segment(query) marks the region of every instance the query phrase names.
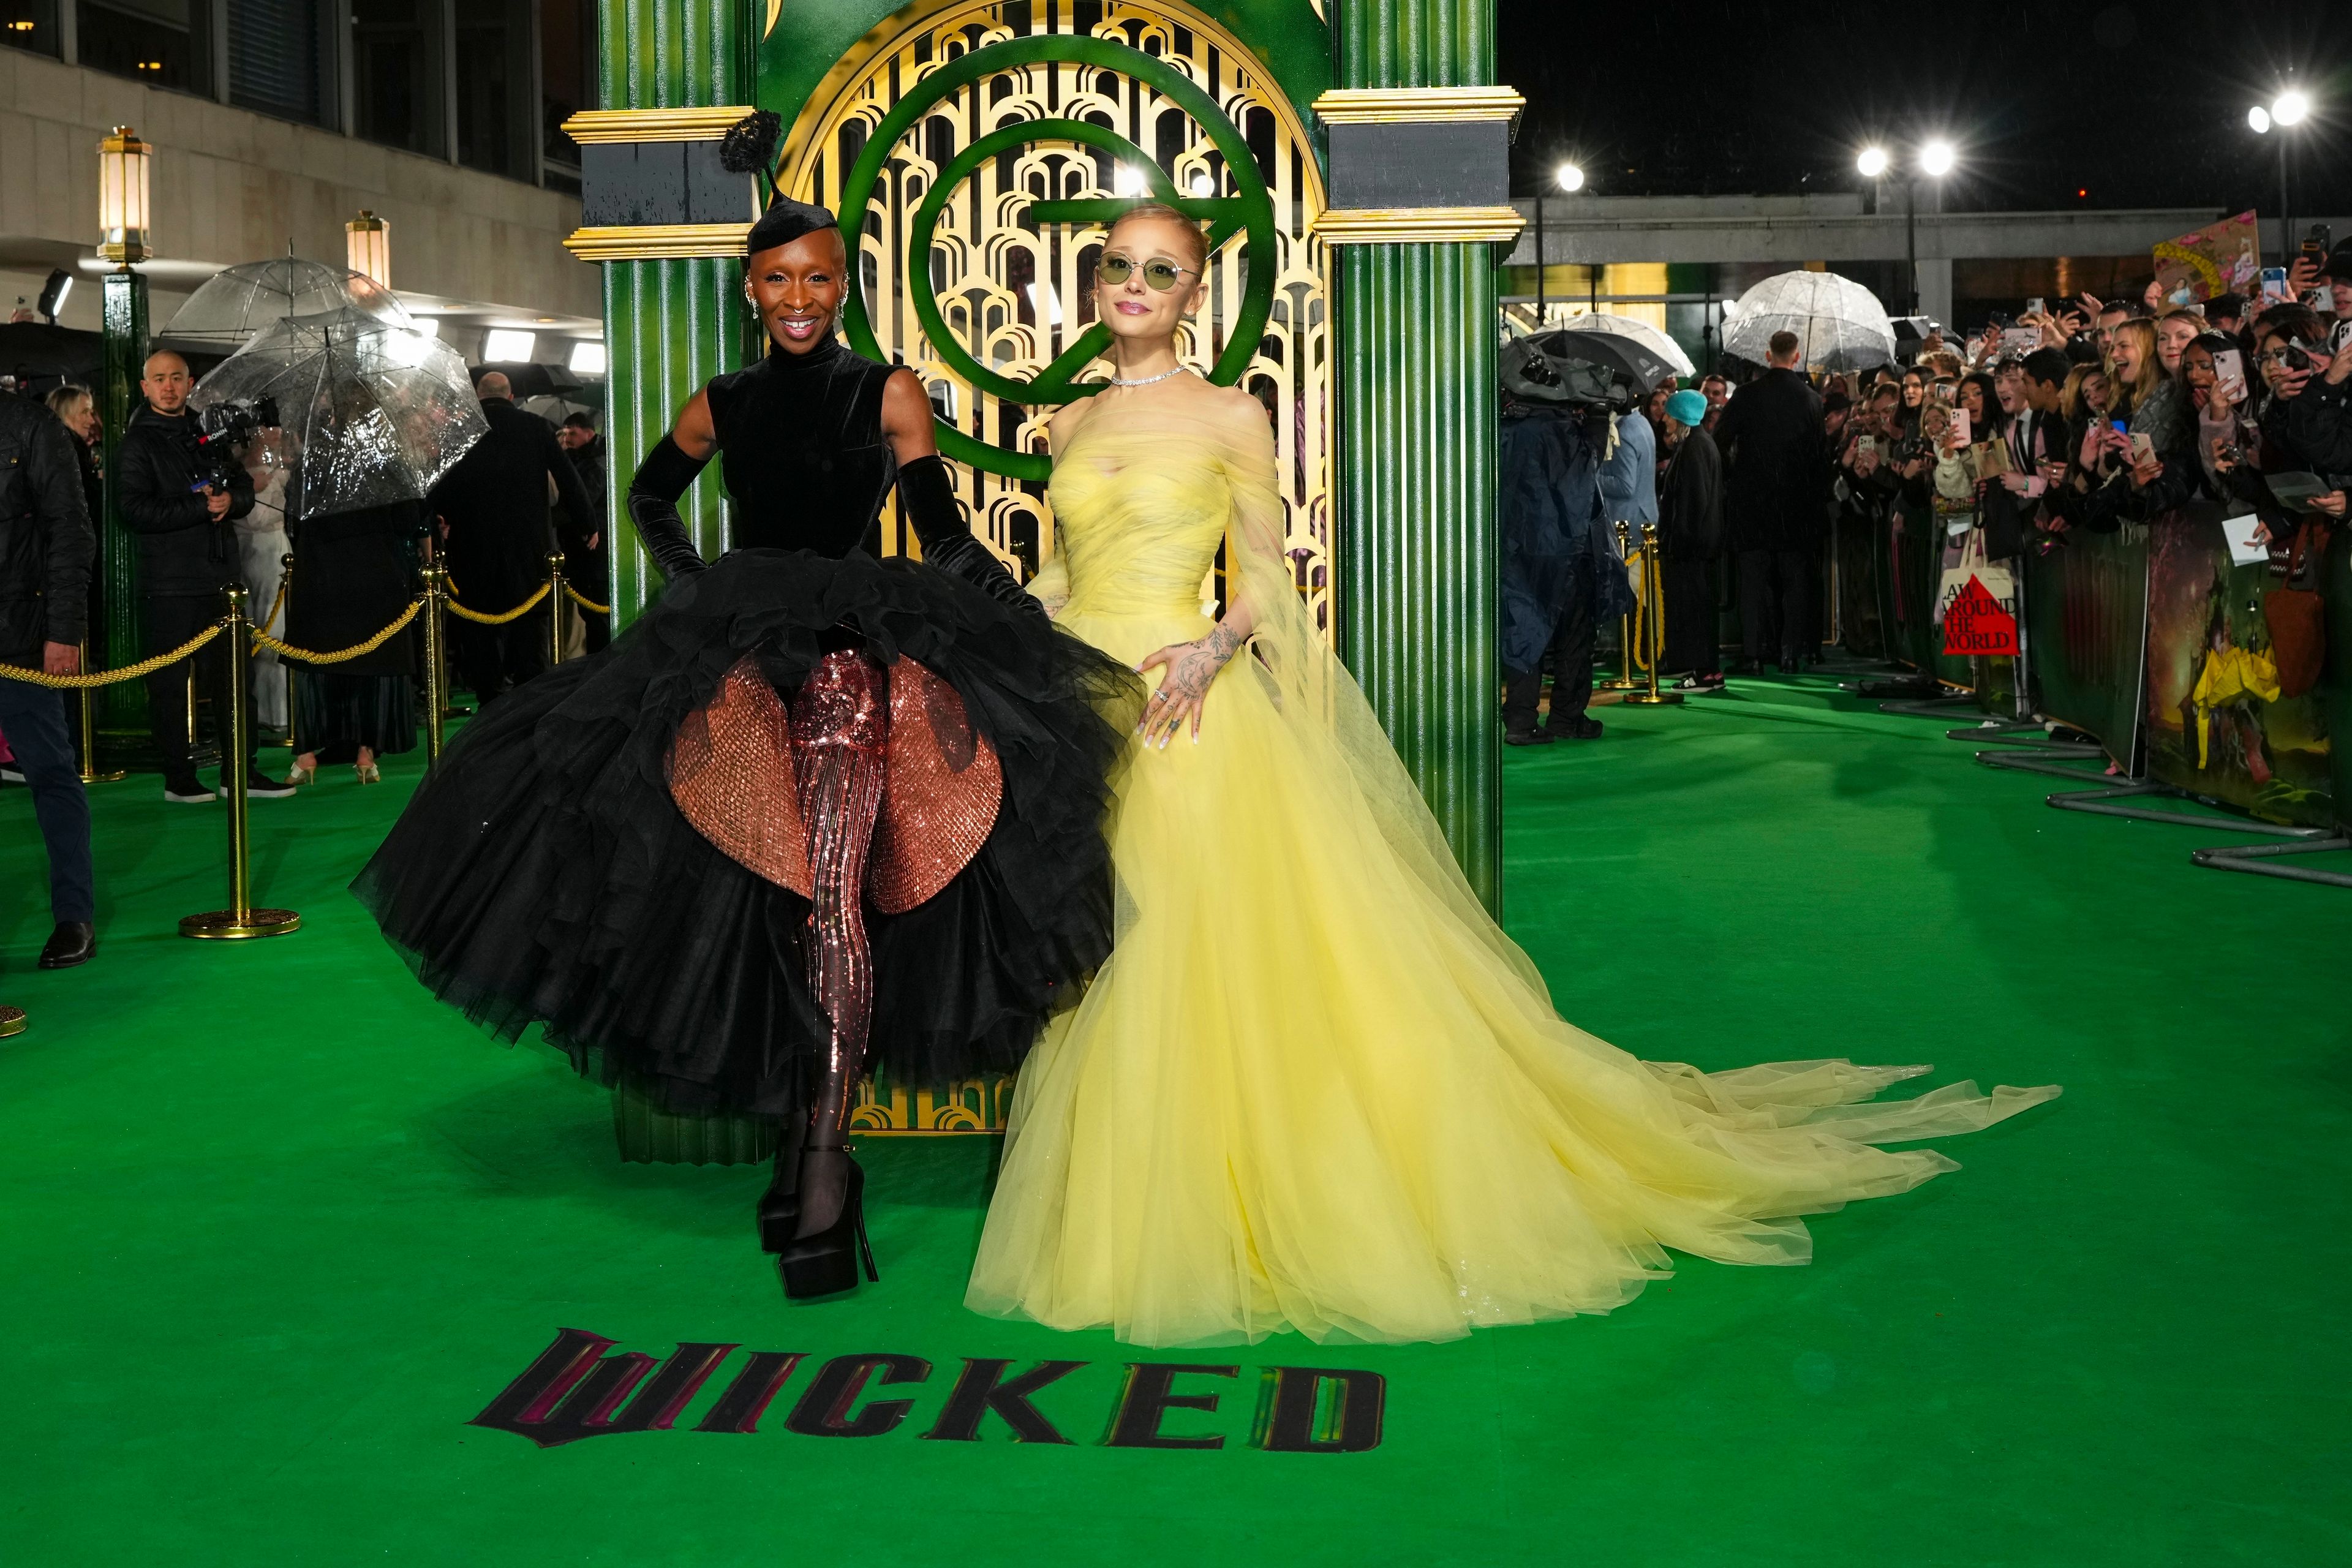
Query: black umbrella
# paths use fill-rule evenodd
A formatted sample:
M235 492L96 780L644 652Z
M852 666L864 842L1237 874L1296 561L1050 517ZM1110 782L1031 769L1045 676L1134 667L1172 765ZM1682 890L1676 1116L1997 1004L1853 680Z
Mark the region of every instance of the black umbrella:
M469 374L478 384L483 375L495 372L506 375L517 401L545 395L566 396L579 391L584 384L565 367L529 362L490 362L469 367Z
M1644 389L1654 387L1669 375L1681 374L1680 368L1636 338L1618 332L1570 327L1535 334L1533 339L1554 357L1580 360L1620 373Z
M95 332L30 321L0 324L0 376L13 377L22 390L42 393L63 382L94 384L102 362L102 337Z

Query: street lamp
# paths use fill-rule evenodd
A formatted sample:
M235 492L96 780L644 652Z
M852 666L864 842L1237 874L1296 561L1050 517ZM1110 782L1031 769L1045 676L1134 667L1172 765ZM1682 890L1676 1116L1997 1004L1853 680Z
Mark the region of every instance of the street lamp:
M364 275L384 289L391 288L389 256L389 225L368 209L362 209L358 215L346 222L347 240L347 264L350 270Z
M2283 132L2306 121L2314 105L2308 94L2299 89L2289 89L2282 90L2267 108L2258 105L2249 108L2246 120L2251 129L2259 134L2267 133L2275 127ZM2283 134L2278 138L2280 228L2280 260L2285 265L2294 246L2289 168L2289 139Z
M1558 166L1555 174L1556 181L1560 190L1571 194L1580 191L1585 184L1585 175L1580 167L1572 162L1564 162Z
M1957 152L1949 142L1937 137L1918 146L1902 177L1905 194L1905 210L1909 289L1907 313L1916 314L1918 308L1918 277L1916 222L1916 185L1918 174L1937 180L1950 173L1957 163ZM1856 170L1865 178L1879 180L1894 170L1894 157L1884 148L1874 144L1864 148L1856 158Z
M99 255L117 265L102 279L100 400L103 509L99 568L104 584L105 627L91 637L91 656L102 666L118 667L136 659L139 647L139 603L132 568L133 545L121 511L117 449L130 419L146 347L148 310L147 279L134 267L151 256L151 148L127 126L117 125L99 144ZM131 730L139 724L141 705L127 682L103 688L99 700L108 730Z

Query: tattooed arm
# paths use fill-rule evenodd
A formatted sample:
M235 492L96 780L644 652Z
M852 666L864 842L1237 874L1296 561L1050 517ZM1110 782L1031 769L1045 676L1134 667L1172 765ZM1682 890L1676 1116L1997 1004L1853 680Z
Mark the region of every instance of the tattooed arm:
M1169 646L1147 657L1138 667L1139 673L1161 669L1161 679L1148 703L1139 731L1147 744L1163 748L1189 721L1192 740L1199 739L1202 707L1211 682L1248 637L1247 613L1238 605L1230 608L1208 637L1192 642Z

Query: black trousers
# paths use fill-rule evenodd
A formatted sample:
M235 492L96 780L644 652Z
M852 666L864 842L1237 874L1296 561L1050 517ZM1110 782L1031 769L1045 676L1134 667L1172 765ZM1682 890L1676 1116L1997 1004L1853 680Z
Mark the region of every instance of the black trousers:
M1815 552L1810 550L1749 551L1741 551L1738 563L1743 653L1751 661L1775 658L1784 668L1818 656L1820 641L1814 604L1818 574Z
M67 721L67 693L0 676L0 724L33 797L33 807L49 862L51 918L58 923L95 921L90 816Z
M1596 630L1597 574L1595 561L1588 554L1579 554L1570 563L1549 652L1554 672L1549 727L1556 731L1584 713L1591 700ZM1503 716L1507 732L1528 731L1535 729L1542 673L1540 668L1530 671L1507 671Z
M1664 655L1662 674L1685 672L1712 677L1720 671L1717 605L1708 558L1670 557L1662 561L1660 586L1664 598Z
M549 606L543 603L530 613L505 625L487 626L459 619L456 623L455 648L461 669L479 705L486 705L505 691L549 668Z
M226 688L227 647L224 638L217 637L189 658L146 676L152 742L161 759L167 787L192 794L200 782L191 757L188 675L194 666L196 691L211 694L225 733L229 695ZM186 642L226 613L220 595L150 595L143 601L143 656L152 657ZM224 753L222 780L226 783L228 760ZM252 745L245 761L251 763Z

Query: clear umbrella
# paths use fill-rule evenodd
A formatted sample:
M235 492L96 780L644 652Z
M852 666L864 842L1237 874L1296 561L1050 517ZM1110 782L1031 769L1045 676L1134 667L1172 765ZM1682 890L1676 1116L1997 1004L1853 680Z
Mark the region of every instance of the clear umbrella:
M1726 351L1758 363L1767 362L1769 338L1782 330L1794 333L1801 341L1802 365L1837 371L1864 369L1895 362L1895 346L1892 326L1879 300L1864 287L1833 273L1800 270L1772 276L1750 288L1727 313L1724 338Z
M257 410L290 436L297 453L288 488L287 512L295 519L353 510L421 498L488 429L462 359L446 344L412 328L393 326L353 307L285 319L261 332L203 379L189 400L199 415L220 404Z
M1675 375L1696 374L1696 367L1680 346L1662 330L1636 318L1604 312L1593 312L1571 319L1566 330L1607 334L1628 338L1642 345Z
M172 318L160 335L166 338L227 344L240 344L280 319L352 309L391 326L412 327L415 320L393 292L367 276L352 269L290 257L229 267L202 285Z

